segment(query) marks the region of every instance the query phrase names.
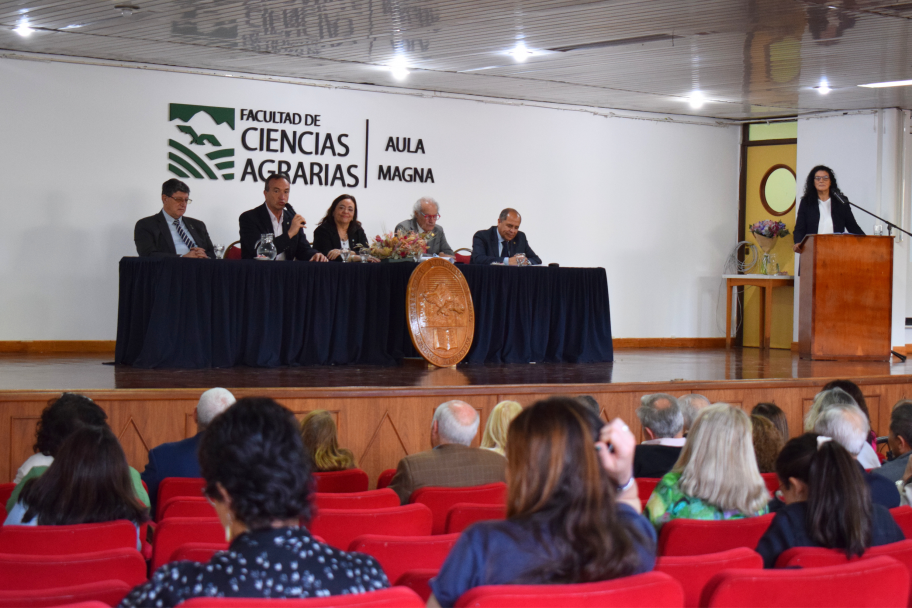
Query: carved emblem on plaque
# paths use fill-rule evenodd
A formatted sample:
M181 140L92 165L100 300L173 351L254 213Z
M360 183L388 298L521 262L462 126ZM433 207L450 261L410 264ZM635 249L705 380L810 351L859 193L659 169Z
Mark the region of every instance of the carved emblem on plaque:
M470 291L463 275L454 264L438 258L422 262L411 275L407 290L407 314L412 342L418 352L429 362L440 367L454 366L465 357L471 346L474 334L474 310Z

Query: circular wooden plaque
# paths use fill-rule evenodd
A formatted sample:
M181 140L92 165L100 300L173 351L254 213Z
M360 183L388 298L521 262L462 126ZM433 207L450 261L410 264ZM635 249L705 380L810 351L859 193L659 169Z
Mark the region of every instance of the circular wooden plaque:
M471 294L464 276L454 264L439 258L433 258L420 264L411 275L407 289L406 311L412 341L415 348L429 363L441 367L456 366L467 354L473 342L475 318Z

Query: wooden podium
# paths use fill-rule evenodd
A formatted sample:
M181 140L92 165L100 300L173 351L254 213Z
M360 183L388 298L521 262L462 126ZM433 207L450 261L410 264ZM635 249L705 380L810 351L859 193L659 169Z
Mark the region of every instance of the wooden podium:
M885 361L890 359L891 340L893 272L893 238L886 236L827 235L808 235L803 241L800 269L799 350L801 358L817 360L868 360Z

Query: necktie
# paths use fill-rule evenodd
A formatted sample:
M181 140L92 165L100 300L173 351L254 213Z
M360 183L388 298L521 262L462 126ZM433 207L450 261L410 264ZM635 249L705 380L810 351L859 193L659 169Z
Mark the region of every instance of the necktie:
M509 253L508 242L503 240L501 256L503 258L507 258L511 257Z
M191 250L196 247L195 243L193 241L186 233L181 227L178 219L174 219L173 223L181 239L186 246Z

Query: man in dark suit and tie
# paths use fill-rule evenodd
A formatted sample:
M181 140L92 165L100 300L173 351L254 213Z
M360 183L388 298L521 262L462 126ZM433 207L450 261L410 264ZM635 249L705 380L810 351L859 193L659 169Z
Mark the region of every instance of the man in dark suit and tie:
M304 233L306 222L304 217L296 213L288 203L290 188L290 177L286 174L273 174L266 179L264 191L265 201L263 205L242 213L239 220L242 259L252 259L256 257L256 244L264 234L275 234L274 242L277 252L276 260L298 260L324 262L328 261L324 255L311 246Z
M163 479L170 477L196 478L201 476L197 453L197 449L203 432L211 421L235 402L234 395L224 388L213 388L202 394L194 412L194 419L197 425L197 434L181 441L162 444L149 451L147 464L141 476L147 486L153 513L155 512L158 486Z
M163 208L161 212L149 217L143 218L136 223L134 231L134 242L139 256L166 257L215 258L213 247L204 222L184 216L187 207L191 202L189 195L190 189L182 180L170 179L162 184L162 200Z
M485 230L477 231L473 238L473 246L471 258L471 264L491 264L497 262L516 266L519 262L516 254L524 254L530 264L541 264L542 262L529 245L525 234L519 230L522 216L514 209L506 208L500 214L497 225Z

